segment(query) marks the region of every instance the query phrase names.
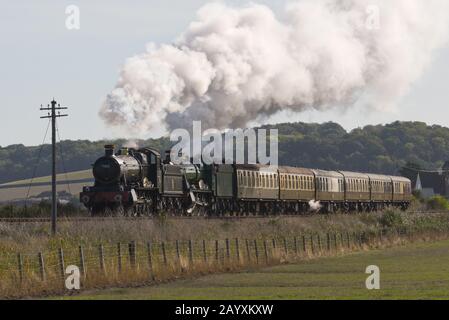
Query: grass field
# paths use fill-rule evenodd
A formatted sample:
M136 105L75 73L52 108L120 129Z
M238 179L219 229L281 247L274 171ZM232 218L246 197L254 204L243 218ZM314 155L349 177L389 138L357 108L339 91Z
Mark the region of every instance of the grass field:
M35 197L44 192L49 192L51 189L51 176L46 176L44 177L40 177L34 178L30 189L29 189L30 179L11 182L3 184L0 184L0 202L7 202L26 198L29 190L29 197ZM93 179L91 170L83 170L85 171L70 172L66 174L57 174L57 180L59 183L57 187L58 192L64 191L76 196L80 193L83 187L90 184L87 180ZM70 181L70 187L64 182Z
M118 288L99 291L90 291L77 296L63 297L69 299L255 299L449 299L449 240L433 243L417 243L397 248L356 253L341 257L320 258L293 265L284 265L253 271L229 274L211 275L189 280L180 280L155 286L135 288ZM379 266L381 274L381 290L366 290L365 281L368 275L364 273L367 266L373 264Z
M28 193L29 187L12 187L10 188L0 189L0 201L5 203L16 200L25 199ZM64 191L73 195L76 196L82 191L83 186L89 185L89 183L70 183L70 189L67 184L62 184L57 186L57 192ZM32 186L29 192L29 197L36 197L42 193L51 191L51 185L42 185L37 186Z
M68 172L67 174L63 173L57 175L57 181L76 180L93 179L92 172L91 168L88 170L76 171L72 172ZM31 181L31 179L26 179L24 180L20 180L7 183L3 184L0 184L0 186L11 186L25 184L29 184ZM41 177L37 177L32 180L33 183L51 183L51 176L45 176Z

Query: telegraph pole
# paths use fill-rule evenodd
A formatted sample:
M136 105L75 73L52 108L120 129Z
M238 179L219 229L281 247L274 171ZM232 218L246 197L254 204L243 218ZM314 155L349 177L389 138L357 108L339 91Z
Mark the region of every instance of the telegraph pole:
M53 99L51 102L51 106L49 105L44 109L41 104L40 111L48 111L48 115L39 117L42 119L46 119L50 118L52 122L52 204L51 227L52 235L56 235L57 210L57 201L56 178L56 118L63 117L67 117L67 114L63 114L61 115L59 110L65 110L69 108L65 107L62 107Z

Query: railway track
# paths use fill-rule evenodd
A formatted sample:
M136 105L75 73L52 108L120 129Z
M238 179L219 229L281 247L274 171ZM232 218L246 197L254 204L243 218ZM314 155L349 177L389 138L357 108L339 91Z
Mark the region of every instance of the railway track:
M125 217L110 216L100 217L90 217L86 216L78 217L59 217L58 222L74 222L103 221L118 221L122 220L131 221L141 221L159 219L164 218L174 220L234 220L253 219L276 218L284 217L285 218L294 218L309 217L316 214L310 213L312 214L292 215L280 215L270 216L258 215L236 216L195 216L179 216L169 215L164 217L160 216ZM13 218L0 218L0 223L44 223L51 222L51 218L41 217L15 217ZM418 214L438 214L445 213L449 214L449 212L439 211L408 211L409 213Z

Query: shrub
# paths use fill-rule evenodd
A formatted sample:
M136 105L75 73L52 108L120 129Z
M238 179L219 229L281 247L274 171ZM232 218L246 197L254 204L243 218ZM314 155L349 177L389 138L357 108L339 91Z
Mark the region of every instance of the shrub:
M441 196L438 195L431 198L427 201L427 205L429 209L434 210L449 210L449 201L445 198Z
M396 229L403 226L404 222L401 213L400 213L396 211L390 210L388 211L387 211L381 216L380 221L381 225L385 228L396 228Z

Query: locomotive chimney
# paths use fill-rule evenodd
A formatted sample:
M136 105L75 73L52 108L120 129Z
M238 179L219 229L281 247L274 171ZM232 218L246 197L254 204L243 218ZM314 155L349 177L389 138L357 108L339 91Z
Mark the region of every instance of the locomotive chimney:
M109 157L114 155L114 150L115 146L113 145L106 145L104 146L105 150L105 156Z

